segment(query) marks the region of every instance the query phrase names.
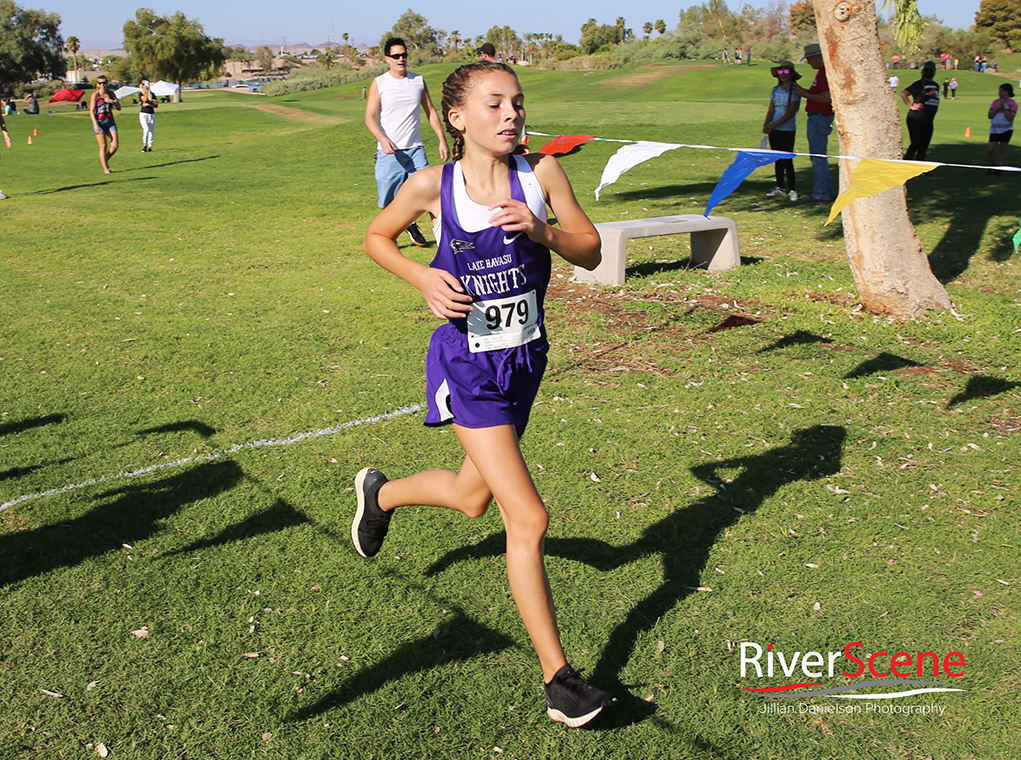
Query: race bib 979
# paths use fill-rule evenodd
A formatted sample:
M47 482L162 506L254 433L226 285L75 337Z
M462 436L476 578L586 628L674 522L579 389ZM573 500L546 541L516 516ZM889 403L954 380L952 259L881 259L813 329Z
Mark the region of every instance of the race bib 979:
M501 299L496 299L474 302L472 311L467 316L468 341L470 353L478 353L523 345L539 337L541 333L538 323L538 311L535 292L530 291L524 294Z

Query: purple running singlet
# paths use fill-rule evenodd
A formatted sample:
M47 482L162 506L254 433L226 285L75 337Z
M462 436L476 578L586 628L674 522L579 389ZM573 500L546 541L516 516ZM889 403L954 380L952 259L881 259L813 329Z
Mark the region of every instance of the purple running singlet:
M548 344L545 331L543 303L551 272L551 255L547 248L531 240L524 232L509 232L487 225L472 233L462 227L455 198L471 204L463 188L463 176L451 162L443 167L440 204L441 211L437 253L430 266L454 273L473 300L473 311L465 318L452 319L433 332L426 361L428 411L424 424L433 426L451 422L472 429L512 424L522 436L547 363ZM513 157L510 172L511 198L528 203L518 172L532 172L525 158ZM545 214L545 206L541 209L532 208L532 213ZM483 210L487 218L496 212Z

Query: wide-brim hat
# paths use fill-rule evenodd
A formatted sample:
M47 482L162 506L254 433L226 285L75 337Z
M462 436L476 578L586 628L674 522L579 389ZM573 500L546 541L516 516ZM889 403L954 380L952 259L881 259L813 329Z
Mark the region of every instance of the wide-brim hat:
M810 43L804 47L804 56L802 60L807 60L807 58L819 55L822 56L820 44L816 43Z
M778 70L784 68L791 70L791 77L792 81L798 81L802 76L796 71L794 63L787 61L781 61L776 66L771 68L770 72L773 77L778 78Z

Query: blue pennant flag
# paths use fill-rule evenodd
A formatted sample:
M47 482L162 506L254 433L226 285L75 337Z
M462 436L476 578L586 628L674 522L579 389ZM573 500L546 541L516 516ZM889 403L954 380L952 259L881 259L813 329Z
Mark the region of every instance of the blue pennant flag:
M772 151L752 152L739 151L734 161L724 172L714 189L708 201L704 216L708 217L711 211L717 204L725 199L756 169L773 163L779 159L794 158L794 153L788 153Z

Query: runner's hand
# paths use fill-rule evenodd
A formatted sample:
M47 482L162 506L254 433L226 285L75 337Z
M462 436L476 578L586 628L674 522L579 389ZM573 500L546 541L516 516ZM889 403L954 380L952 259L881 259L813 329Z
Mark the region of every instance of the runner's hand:
M452 274L444 270L425 266L426 271L416 285L433 314L440 319L463 318L472 310L472 297L466 294L460 281Z

